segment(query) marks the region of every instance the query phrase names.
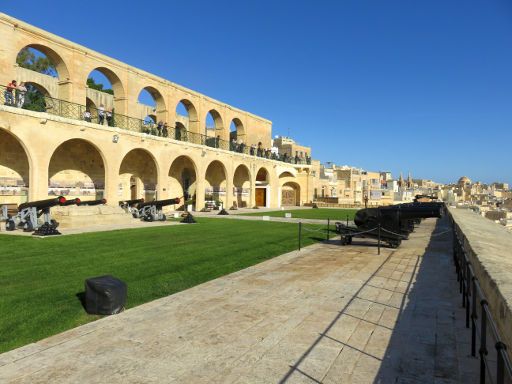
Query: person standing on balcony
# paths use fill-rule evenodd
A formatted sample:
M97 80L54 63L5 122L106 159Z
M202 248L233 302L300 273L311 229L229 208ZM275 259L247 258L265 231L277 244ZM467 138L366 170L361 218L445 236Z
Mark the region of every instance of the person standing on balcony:
M91 122L91 114L89 110L86 110L83 117L86 122Z
M7 86L6 90L4 93L5 101L4 105L14 106L15 104L14 95L14 91L17 87L17 83L16 80L12 80Z
M105 117L105 109L103 104L100 104L100 107L98 109L98 124L103 125Z
M112 121L113 123L112 114L112 113L109 109L106 113L106 117L107 125L109 126L113 126Z
M162 132L164 124L162 120L159 120L157 124L157 136L162 136Z
M27 89L24 82L21 82L19 86L17 86L16 91L16 96L17 100L16 104L18 108L22 108L24 104L25 100L25 96L27 91Z

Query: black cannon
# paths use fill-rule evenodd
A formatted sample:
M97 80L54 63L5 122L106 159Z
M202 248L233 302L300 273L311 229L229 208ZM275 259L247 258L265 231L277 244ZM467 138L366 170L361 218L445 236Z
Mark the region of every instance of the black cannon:
M362 209L356 212L354 222L357 227L347 226L339 222L336 223L336 229L337 233L341 234L341 241L342 245L350 244L353 237L362 237L378 239L386 243L393 248L397 248L401 243L401 241L408 238L410 232L414 231L415 220L432 217L441 217L444 207L443 203L433 203L410 203L372 208Z
M54 198L45 200L23 203L18 206L18 213L14 216L9 217L6 222L6 229L9 231L13 231L17 227L21 228L26 232L34 231L33 234L42 236L53 235L58 235L61 233L57 231L58 223L51 218L50 209L55 206L66 204L66 198L62 196ZM43 216L43 224L39 225L38 218Z
M105 199L99 199L97 200L82 201L77 205L82 206L90 206L103 205L107 203L107 200Z
M162 210L163 207L166 206L180 203L180 198L173 198L175 199L157 200L138 204L136 211L132 211L133 218L140 218L144 221L149 221L147 222L156 221L165 221L166 217Z
M123 200L119 201L119 206L125 210L128 213L134 214L134 212L138 212L136 205L144 202L144 201L143 197L139 199Z
M81 201L79 198L75 198L75 199L66 200L64 203L61 203L58 205L63 206L80 205Z

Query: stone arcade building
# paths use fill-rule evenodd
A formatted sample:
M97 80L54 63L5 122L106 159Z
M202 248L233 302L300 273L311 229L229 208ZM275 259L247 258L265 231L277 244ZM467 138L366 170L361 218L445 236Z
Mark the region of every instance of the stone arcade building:
M0 14L0 78L1 89L0 124L0 201L4 203L43 199L61 193L70 198L94 199L103 197L114 205L118 200L132 198L161 199L195 195L195 210L203 208L207 199L215 198L225 205L279 207L283 205L300 205L313 199L309 164L292 164L269 158L249 150L251 146L265 148L271 147L272 125L270 121L213 99L49 33L4 14ZM46 112L39 112L3 105L5 86L13 79L31 84L46 96ZM18 52L27 47L36 49L49 57L58 74L54 77L20 67L17 63ZM167 138L145 133L141 118L149 109L137 102L138 94L145 89L152 95L157 105L152 110L154 121L166 121L171 129ZM113 122L109 125L83 121L83 113L87 110L96 111L100 104L115 110ZM113 96L88 88L85 81L93 70L101 71L112 84ZM215 128L205 130L207 113L214 118ZM177 115L176 108L180 103L186 107L188 116ZM243 143L244 150L233 149L233 133L237 144ZM230 135L231 122L237 130Z

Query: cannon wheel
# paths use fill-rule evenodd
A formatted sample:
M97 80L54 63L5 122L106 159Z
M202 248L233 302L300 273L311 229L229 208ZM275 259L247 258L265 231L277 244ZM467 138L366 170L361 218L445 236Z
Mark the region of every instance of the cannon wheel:
M399 239L395 240L392 240L388 242L388 243L390 247L395 249L399 247L401 243L401 240Z
M26 221L23 226L23 230L26 232L30 232L34 231L34 228L31 221L29 220L30 221Z
M350 244L350 238L351 238L350 236L342 235L341 238L341 245L346 245Z
M146 214L148 215L145 215L143 219L145 220L143 221L149 222L153 222L153 216L150 214Z
M6 230L9 231L14 231L16 227L14 220L11 219L6 221Z

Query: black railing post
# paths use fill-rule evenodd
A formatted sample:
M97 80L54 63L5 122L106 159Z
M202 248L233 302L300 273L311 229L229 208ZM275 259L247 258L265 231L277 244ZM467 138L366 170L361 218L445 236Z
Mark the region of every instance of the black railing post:
M349 217L350 216L346 215L346 224L348 228L349 222Z
M301 249L301 238L302 228L302 224L299 220L298 227L299 231L298 232L298 248L300 252Z
M506 350L506 346L503 342L499 341L498 341L495 346L497 353L497 369L496 374L497 380L497 384L504 384L504 362L503 353L507 353L504 351Z
M480 338L481 336L479 353L480 357L480 384L485 384L486 372L485 361L485 357L488 352L486 346L486 338L487 340L486 334L487 328L486 324L487 320L487 316L485 311L485 307L487 304L487 300L481 300L481 325Z
M326 238L327 242L329 240L330 228L330 220L328 217L327 221L327 225Z
M465 308L466 306L466 298L467 294L466 283L466 275L465 277L466 271L466 261L464 253L462 251L462 256L461 258L462 262L461 269L461 273L462 293L462 307Z
M504 361L502 353L506 353L506 345L500 341L498 342L497 342L495 346L497 353L497 384L504 384Z
M469 328L470 312L470 306L469 297L470 295L474 295L474 291L471 291L471 284L470 267L470 263L466 261L466 279L465 283L466 287L466 328Z
M378 227L378 255L380 255L381 251L380 253L381 245L381 225L379 222Z
M476 277L472 276L472 312L471 316L472 320L472 329L471 350L471 356L475 357L476 355L476 329L477 313L476 308L477 304L476 299Z

